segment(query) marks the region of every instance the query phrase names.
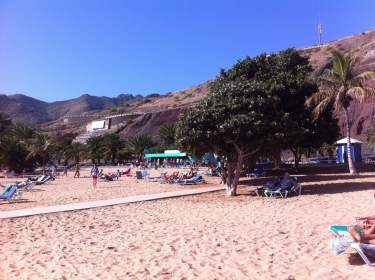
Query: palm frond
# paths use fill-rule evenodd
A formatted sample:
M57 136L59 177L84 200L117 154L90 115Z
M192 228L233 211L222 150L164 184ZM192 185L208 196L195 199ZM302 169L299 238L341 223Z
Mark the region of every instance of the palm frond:
M344 82L346 78L346 61L344 55L340 52L336 50L335 49L332 53L332 70L335 76L342 82Z
M357 77L354 78L359 79L363 81L364 80L368 80L375 79L375 71L367 71L363 72L355 76Z
M309 107L318 105L321 102L326 99L329 99L331 103L334 97L334 91L330 90L331 89L326 88L326 90L322 89L323 90L318 91L308 98L306 100L305 105Z
M322 99L315 107L312 112L313 117L316 119L320 116L319 115L328 108L331 103L332 105L332 98L324 98L326 99Z
M353 86L355 87L351 87L347 92L348 95L354 99L360 101L358 102L362 103L368 98L372 95L370 91L366 90L366 88L359 86Z

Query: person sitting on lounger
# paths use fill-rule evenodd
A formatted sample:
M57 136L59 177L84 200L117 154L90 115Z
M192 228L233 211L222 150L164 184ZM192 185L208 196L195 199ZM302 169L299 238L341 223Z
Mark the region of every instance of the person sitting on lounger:
M183 174L182 178L180 179L189 179L193 177L194 175L194 171L193 167L190 167L190 169L188 173L187 174Z
M362 243L375 244L375 225L371 225L367 223L363 223L362 225L355 225L349 228L349 232L355 241Z
M332 251L336 254L340 254L344 252L348 248L349 248L351 243L355 242L371 244L375 244L375 225L369 225L366 224L362 225L355 225L349 227L348 231L344 231L339 235L335 234L335 236L330 242L330 247Z
M290 177L289 173L286 172L282 178L280 182L280 187L283 188L291 188L296 185L296 184L295 180L291 177Z

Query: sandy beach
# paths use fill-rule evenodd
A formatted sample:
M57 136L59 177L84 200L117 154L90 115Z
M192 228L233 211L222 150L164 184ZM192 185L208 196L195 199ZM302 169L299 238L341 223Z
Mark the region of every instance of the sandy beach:
M15 203L11 203L0 201L0 211L28 208L39 206L45 206L107 199L164 192L175 191L190 188L202 187L202 185L197 185L182 186L177 184L162 184L148 180L138 180L133 176L121 176L118 180L106 182L102 180L98 180L97 188L93 188L91 179L89 169L81 169L81 178L73 178L74 172L69 171L68 177L58 176L55 181L51 181L46 184L34 186L30 191L22 192L22 200ZM208 187L219 184L220 179L217 177L206 177L206 184L203 185ZM165 170L157 170L149 169L150 176L158 176ZM12 179L2 178L0 183L11 183L17 180L21 181L23 179ZM104 173L114 172L118 169L114 167L104 167ZM170 174L175 171L183 172L187 172L187 169L165 169ZM135 171L131 172L134 176Z
M303 196L284 199L270 199L253 196L251 191L265 179L243 180L237 197L229 198L222 192L171 199L63 213L4 220L0 220L0 279L355 279L372 279L375 270L364 265L359 256L352 251L335 257L329 250L328 243L331 235L328 229L331 224L353 224L355 216L375 215L374 191L375 187L375 173L363 173L360 177L353 178L344 174L314 175L300 176L306 191ZM144 183L139 182L133 187L145 191ZM73 193L83 199L96 198L88 196ZM2 204L2 208L13 209ZM159 187L152 185L155 191ZM47 187L60 188L52 185ZM117 195L126 193L111 193Z

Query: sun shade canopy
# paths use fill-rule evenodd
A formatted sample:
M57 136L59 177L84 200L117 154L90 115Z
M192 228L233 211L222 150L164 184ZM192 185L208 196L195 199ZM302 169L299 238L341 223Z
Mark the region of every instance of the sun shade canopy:
M181 152L178 150L167 150L163 152L165 153L158 153L150 154L152 153L145 154L145 158L169 158L182 157L186 157L186 153Z

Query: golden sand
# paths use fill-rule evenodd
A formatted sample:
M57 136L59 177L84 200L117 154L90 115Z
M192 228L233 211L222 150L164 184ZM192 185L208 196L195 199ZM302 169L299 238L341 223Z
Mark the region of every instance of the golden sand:
M357 255L351 251L335 257L328 249L329 234L328 227L333 224L349 224L354 222L354 216L375 215L375 173L367 173L354 179L346 175L334 174L301 177L306 190L305 195L286 199L260 198L249 194L254 187L240 187L240 196L228 198L221 192L171 199L63 213L6 220L0 220L0 279L323 279L373 279L375 268L366 267ZM68 187L61 184L65 178L48 187L57 189ZM144 189L148 182L134 182L134 188ZM95 198L73 193L84 200ZM248 182L254 185L262 183L256 179ZM36 201L38 196L47 191L33 194ZM127 194L114 192L113 196ZM165 188L154 184L153 188ZM89 188L81 183L81 188Z

